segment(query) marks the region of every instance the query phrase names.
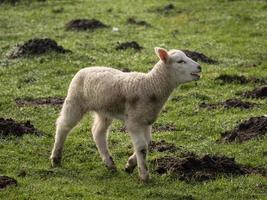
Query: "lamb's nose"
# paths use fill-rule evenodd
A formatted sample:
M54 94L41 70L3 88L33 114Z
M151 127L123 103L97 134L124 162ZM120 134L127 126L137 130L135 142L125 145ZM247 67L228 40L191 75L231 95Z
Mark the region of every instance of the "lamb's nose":
M202 69L200 65L198 65L197 68L201 73Z

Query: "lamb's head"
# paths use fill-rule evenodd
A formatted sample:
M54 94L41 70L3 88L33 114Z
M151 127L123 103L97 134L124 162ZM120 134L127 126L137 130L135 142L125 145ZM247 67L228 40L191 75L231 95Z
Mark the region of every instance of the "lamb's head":
M155 50L156 53L165 67L171 72L170 74L174 75L176 80L178 84L192 81L201 79L200 78L200 74L201 70L200 64L194 61L190 58L185 55L185 53L179 50L172 50L168 51L162 48L156 47Z

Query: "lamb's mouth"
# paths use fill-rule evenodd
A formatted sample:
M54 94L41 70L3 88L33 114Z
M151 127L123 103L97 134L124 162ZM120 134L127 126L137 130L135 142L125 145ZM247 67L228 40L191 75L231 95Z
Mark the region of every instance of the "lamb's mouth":
M196 77L200 78L201 74L200 72L192 72L191 74L192 76L196 76Z

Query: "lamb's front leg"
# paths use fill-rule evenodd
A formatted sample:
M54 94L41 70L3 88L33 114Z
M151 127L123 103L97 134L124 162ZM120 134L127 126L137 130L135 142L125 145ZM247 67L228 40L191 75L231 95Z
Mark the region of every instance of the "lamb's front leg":
M134 154L129 157L125 167L125 171L129 173L132 173L137 165L137 160L136 155L137 154L133 153ZM151 134L152 126L149 126L145 127L145 139L148 147L149 147L151 140Z
M147 165L146 160L148 149L148 145L145 137L146 127L141 126L137 124L127 124L127 128L130 133L134 148L137 161L138 168L140 179L143 181L148 181L149 179L149 173Z

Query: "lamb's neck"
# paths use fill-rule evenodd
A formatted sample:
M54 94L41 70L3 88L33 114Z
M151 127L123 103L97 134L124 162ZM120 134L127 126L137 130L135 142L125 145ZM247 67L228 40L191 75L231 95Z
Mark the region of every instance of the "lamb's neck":
M156 95L160 97L165 101L170 95L177 85L175 80L174 79L174 75L172 74L171 73L161 61L159 61L147 75L148 75L148 81L147 83L148 85Z

